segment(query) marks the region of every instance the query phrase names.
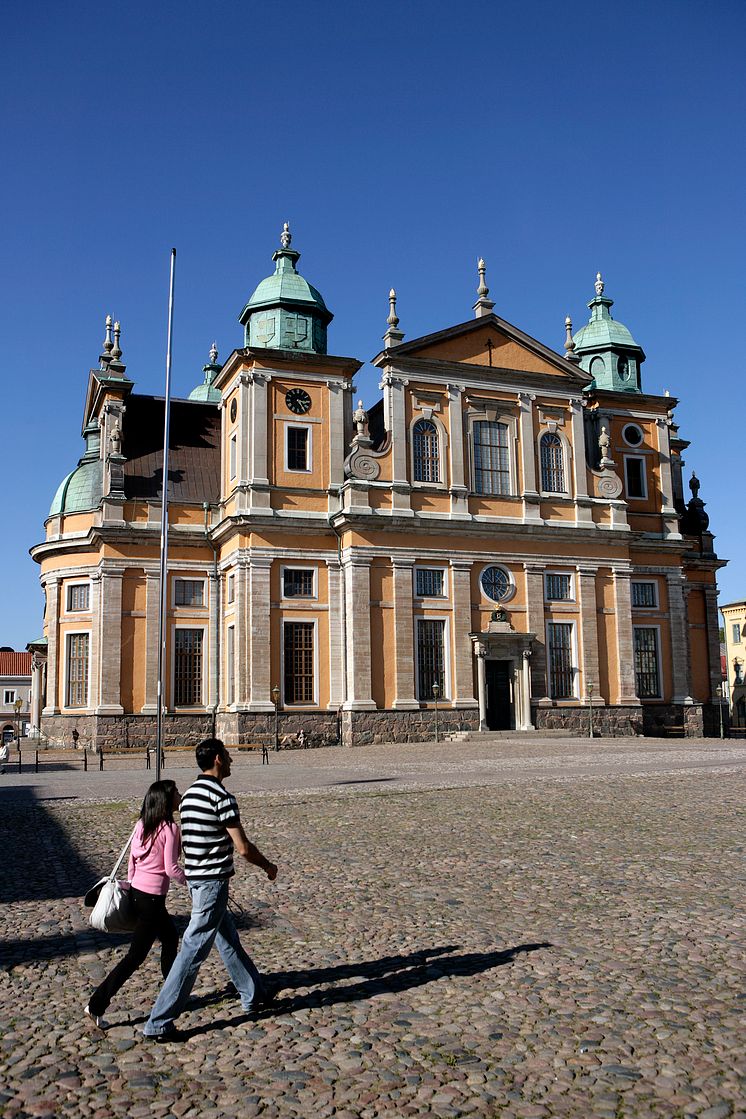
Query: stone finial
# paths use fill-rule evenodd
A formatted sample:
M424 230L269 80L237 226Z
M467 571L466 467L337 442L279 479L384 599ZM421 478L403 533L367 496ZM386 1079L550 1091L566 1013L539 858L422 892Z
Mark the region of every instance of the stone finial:
M217 364L218 352L215 340L214 340L210 349L209 354L211 364Z
M609 435L606 426L602 426L600 435L598 441L598 445L601 453L600 464L603 467L614 464L608 454L610 443Z
M565 319L565 323L566 337L564 345L566 361L567 360L575 364L580 364L580 357L575 352L575 345L572 333L572 320L568 314Z
M395 290L392 286L389 293L389 314L387 318L387 330L383 338L386 349L400 344L404 338L404 334L399 328L399 318L396 313L396 307L397 295Z
M368 438L368 415L364 408L362 399L359 398L357 408L353 414L353 420L356 426L356 433L358 437Z
M112 333L112 316L108 313L105 320L105 338L103 344L103 350L106 354L110 354L113 348Z
M599 298L603 294L605 286L600 272L597 272L595 284L595 288L596 294Z
M693 472L688 484L694 499L698 498L700 488L701 484L699 480L694 472Z
M389 293L389 314L387 320L390 328L395 329L398 325L400 320L396 313L396 305L397 297L395 289L392 287Z
M111 453L117 456L121 454L122 442L122 434L118 419L114 424L110 433L110 447Z
M479 282L477 290L478 298L473 307L476 317L481 317L492 313L494 306L494 302L488 298L489 294L489 289L486 283L486 263L484 259L480 257L477 263L479 278Z
M113 327L114 342L111 354L112 358L117 361L122 355L122 351L120 347L121 325L119 321L115 321Z
M289 222L285 221L284 224L280 239L282 248L287 250L291 244L292 236L290 231Z

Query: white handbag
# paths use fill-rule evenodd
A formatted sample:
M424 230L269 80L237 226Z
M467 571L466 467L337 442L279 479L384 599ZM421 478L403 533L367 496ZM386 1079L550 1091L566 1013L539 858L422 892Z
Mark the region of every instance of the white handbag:
M102 879L86 894L85 903L94 905L89 920L90 925L99 931L112 933L133 931L137 920L133 911L129 891L130 883L117 881L116 875L136 832L134 828L110 874Z

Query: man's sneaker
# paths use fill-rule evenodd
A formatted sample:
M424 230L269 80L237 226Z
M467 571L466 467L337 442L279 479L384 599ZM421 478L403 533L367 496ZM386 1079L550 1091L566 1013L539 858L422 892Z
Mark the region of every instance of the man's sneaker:
M186 1040L188 1034L171 1025L168 1029L158 1034L144 1034L143 1036L148 1040L158 1043L181 1042Z
M93 1024L95 1027L104 1032L110 1028L109 1023L101 1016L97 1015L91 1011L90 1006L86 1005L84 1009L84 1013Z

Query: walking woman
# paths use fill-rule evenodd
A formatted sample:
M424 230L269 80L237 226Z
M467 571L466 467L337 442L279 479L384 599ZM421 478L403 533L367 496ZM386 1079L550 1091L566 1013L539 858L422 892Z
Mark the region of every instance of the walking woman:
M103 1031L109 1027L102 1017L114 996L144 961L157 937L161 943L161 971L165 979L177 954L178 933L166 907L166 898L171 878L186 886L185 874L178 862L181 850L180 830L172 817L182 800L174 781L164 780L152 784L146 793L131 845L128 873L132 903L137 920L128 952L93 993L83 1012Z

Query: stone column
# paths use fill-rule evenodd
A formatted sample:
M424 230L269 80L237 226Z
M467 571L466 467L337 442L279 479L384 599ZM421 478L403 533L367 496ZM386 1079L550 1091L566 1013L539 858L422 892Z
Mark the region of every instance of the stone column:
M218 637L220 620L219 615L219 587L218 578L213 568L208 573L209 599L208 622L208 641L209 657L207 707L211 712L216 709L219 701L219 650L220 642Z
M156 571L146 571L146 639L144 652L145 692L145 702L141 710L141 714L157 715L157 697L160 606L160 576Z
M405 388L408 383L406 379L387 370L378 388L384 389L384 405L387 430L391 432L392 444L392 511L399 515L413 515L411 508L411 485L409 479L409 470L405 399Z
M673 483L671 464L670 441L670 421L661 417L657 421L657 425L659 449L659 463L662 497L662 514L664 522L664 530L667 537L680 537L679 523L674 504Z
M268 383L271 376L257 369L248 374L242 375L240 392L241 400L241 419L239 433L239 481L249 486L248 505L251 510L269 508L268 449L269 420L268 413Z
M531 676L532 698L535 703L549 703L546 654L546 635L544 600L544 565L526 563L524 567L526 582L527 630L536 634L534 645L532 649L532 667Z
M249 709L251 694L249 650L250 630L250 606L249 567L248 560L239 556L236 567L235 592L235 690L235 708L239 711L245 711Z
M710 696L713 702L720 703L716 690L717 686L722 683L721 676L718 607L717 601L718 593L717 589L714 585L705 587L705 598L707 637L710 681Z
M569 404L571 415L572 470L575 502L576 522L592 525L592 502L588 495L584 424L581 400L570 399Z
M621 705L639 706L639 700L636 694L632 617L631 613L630 570L613 567L613 572L618 668L618 678L617 682L618 696L617 702Z
M522 654L522 724L519 729L526 730L533 730L534 728L531 717L531 670L530 665L531 659L531 655L528 650L524 650Z
M672 702L679 704L692 704L690 673L689 635L688 614L686 600L686 583L682 576L681 571L668 572L666 577L667 583L672 654L673 692Z
M450 511L453 516L468 516L468 489L466 483L464 457L464 428L462 402L463 386L449 384L447 388L448 396L449 436L450 498Z
M486 679L485 661L486 657L486 650L481 644L475 644L474 648L477 661L477 674L479 717L479 728L480 732L484 732L488 730L487 721L487 702Z
M346 669L345 664L346 651L344 642L343 585L340 561L335 555L335 559L327 559L328 600L329 612L328 616L329 632L329 709L338 710L344 703L346 697L345 688Z
M583 691L588 695L588 684L592 682L597 701L601 703L598 634L598 625L596 583L596 569L578 566L576 570L579 585L580 613L582 640Z
M60 701L59 697L61 685L59 677L60 673L59 658L59 600L60 580L54 576L45 580L46 602L47 639L47 678L46 703L41 716L52 715L58 713L60 708Z
M101 701L101 681L100 677L101 653L102 610L101 603L102 596L101 591L102 578L100 571L93 572L90 579L91 595L91 624L90 647L89 682L88 707L95 710Z
M96 627L99 631L99 692L95 710L98 715L123 715L123 708L121 704L121 656L122 634L122 594L123 570L117 570L103 570L101 578L99 621Z
M394 592L395 646L395 667L396 687L395 696L392 706L397 709L419 709L419 704L415 697L414 662L415 654L413 604L413 558L392 557Z
M452 614L453 654L452 654L454 673L453 702L455 706L471 708L478 706L478 701L474 695L473 657L472 644L469 635L472 630L471 591L471 579L472 563L453 559L450 565Z
M346 593L347 679L347 698L344 706L346 710L376 710L372 697L370 605L370 561L347 556L343 563Z
M540 504L540 496L537 489L536 466L536 444L534 435L533 414L535 393L519 393L519 433L521 456L521 467L523 482L523 515L525 520L534 521L541 521Z
M35 652L32 657L32 680L30 714L31 729L35 734L39 734L41 719L42 705L44 660Z
M248 632L249 660L250 710L254 712L274 712L271 690L275 681L272 680L270 578L272 559L264 556L258 557L251 556L249 570L249 600L250 620Z

